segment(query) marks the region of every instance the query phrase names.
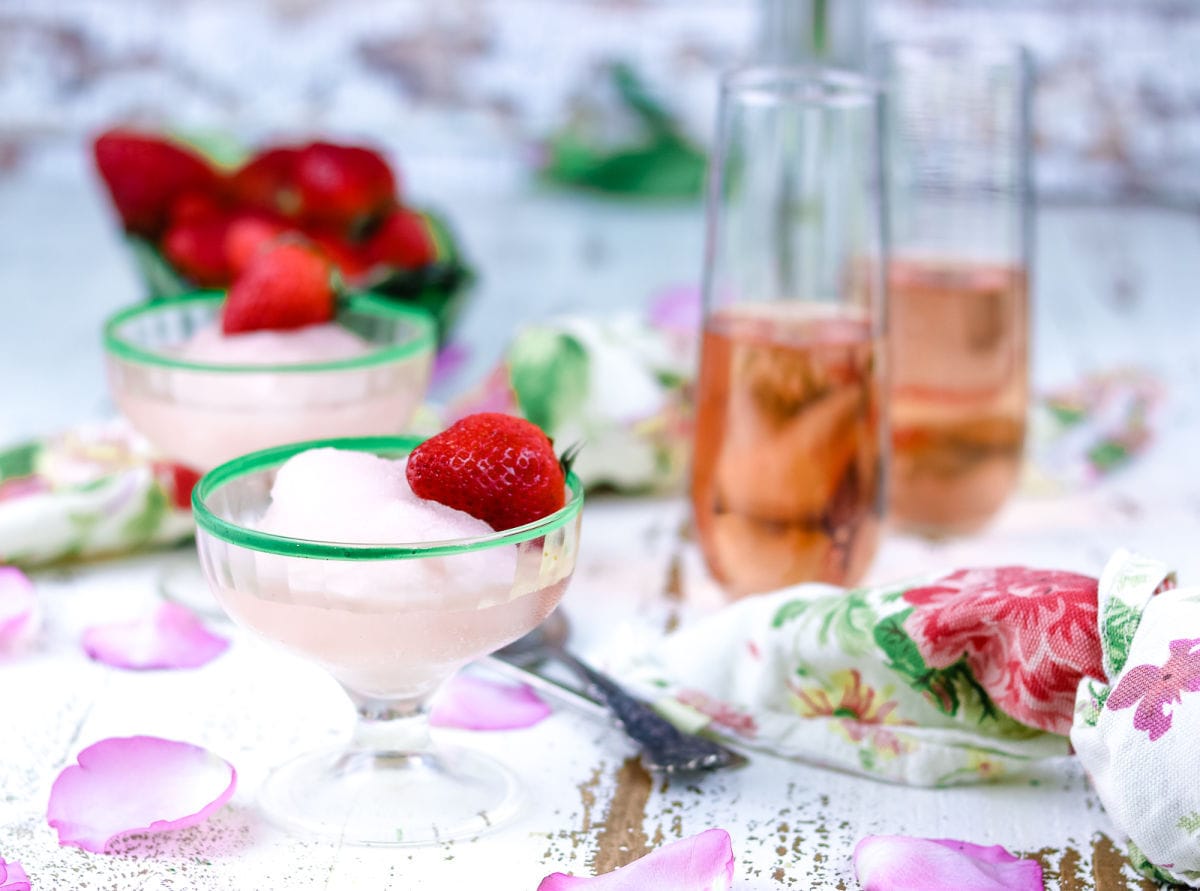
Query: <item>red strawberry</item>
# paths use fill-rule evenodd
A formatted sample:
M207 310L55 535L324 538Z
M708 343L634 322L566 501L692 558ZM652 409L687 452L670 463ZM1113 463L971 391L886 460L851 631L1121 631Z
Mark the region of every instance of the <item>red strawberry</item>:
M104 133L95 140L93 147L96 164L126 229L137 234L154 236L165 226L172 202L186 192L211 193L217 189L218 175L201 156L184 147L156 137L117 129Z
M308 227L305 234L324 251L346 280L352 282L364 276L370 269L372 264L368 260L363 249L357 246L336 232L321 228Z
M224 251L227 262L233 275L238 276L243 272L258 253L289 230L286 224L263 214L255 213L243 213L235 217L230 223L225 234Z
M299 191L301 215L307 222L332 226L346 230L386 210L396 199L396 181L386 161L376 152L366 148L317 142L301 149L295 163L295 184Z
M189 510L191 506L191 500L192 490L201 477L202 473L180 464L172 464L170 468L172 501L176 508L183 510Z
M300 153L296 148L275 148L263 151L253 157L230 178L229 190L239 205L274 214L294 216L300 208L300 198L295 179L296 162Z
M224 216L196 221L171 224L162 241L163 252L172 265L193 283L203 287L221 286L228 284L231 278L231 270L227 261L225 245L229 222Z
M382 265L403 270L415 269L431 263L436 258L436 249L424 217L417 212L404 208L397 208L386 217L366 243L365 250L371 265Z
M175 198L170 206L169 219L170 225L188 224L211 221L227 216L227 210L223 203L216 195L202 192L188 191Z
M283 241L257 254L229 290L223 309L222 327L226 335L261 329L287 330L330 321L335 314L335 296L331 283L332 266L316 247L295 242Z
M413 492L420 497L436 501L466 512L501 530L533 522L563 507L565 502L565 473L550 440L539 427L523 419L500 413L485 412L467 416L418 446L409 457L406 474Z

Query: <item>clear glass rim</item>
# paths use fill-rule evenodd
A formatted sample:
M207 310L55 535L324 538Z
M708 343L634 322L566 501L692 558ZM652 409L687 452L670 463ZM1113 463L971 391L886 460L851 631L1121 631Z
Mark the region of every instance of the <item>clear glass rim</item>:
M873 105L881 95L881 88L874 78L851 71L803 65L779 65L768 64L744 66L728 70L721 75L721 96L726 105L731 101L764 105L771 104L806 105L817 107L841 107L850 108Z
M418 436L377 436L314 440L278 446L250 453L222 464L205 474L194 487L191 500L194 518L198 528L220 540L240 547L281 556L328 560L386 560L458 555L521 542L541 537L562 527L579 513L584 497L582 484L573 472L566 475L570 496L563 508L531 523L473 538L444 541L385 544L356 544L292 538L260 531L218 517L208 506L208 499L219 489L249 474L275 468L294 455L310 449L328 447L359 451L390 457L407 454L424 440Z
M403 320L412 326L411 336L401 342L387 345L352 358L304 363L272 364L220 364L181 359L150 350L136 344L122 335L121 328L129 321L146 316L175 310L182 304L216 304L225 298L224 291L197 291L171 298L125 307L108 318L103 327L103 341L107 355L135 364L169 369L215 373L260 374L280 374L359 369L395 362L426 352L432 352L437 341L433 318L423 309L401 305L368 292L351 293L342 303L343 308L366 315Z

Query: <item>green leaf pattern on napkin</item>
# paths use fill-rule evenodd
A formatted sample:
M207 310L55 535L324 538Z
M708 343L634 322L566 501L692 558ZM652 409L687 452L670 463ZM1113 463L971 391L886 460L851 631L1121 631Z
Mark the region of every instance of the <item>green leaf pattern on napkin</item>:
M1002 713L974 677L965 659L945 668L930 667L904 623L914 609L903 597L907 591L935 580L925 576L905 585L843 591L823 586L803 586L747 600L665 639L643 666L645 679L666 680L668 694L708 714L719 732L720 716L732 713L754 716L751 743L778 754L908 784L934 786L987 782L1021 774L1039 759L1068 754L1067 739L1025 726Z

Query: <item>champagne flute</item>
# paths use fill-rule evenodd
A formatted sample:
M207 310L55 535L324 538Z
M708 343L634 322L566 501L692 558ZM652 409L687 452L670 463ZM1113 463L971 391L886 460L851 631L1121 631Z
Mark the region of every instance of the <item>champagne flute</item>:
M734 597L805 581L851 584L863 576L876 550L884 502L885 441L883 340L885 328L883 173L879 134L883 98L868 80L851 74L798 67L758 67L735 71L723 79L718 137L711 170L704 276L705 308L691 495L699 540L711 571Z
M898 526L933 537L968 532L987 524L1015 489L1022 459L1028 391L1028 304L1031 254L1030 67L1027 53L1017 45L953 43L887 45L879 55L889 95L888 146L892 251L889 267L892 460L889 513Z

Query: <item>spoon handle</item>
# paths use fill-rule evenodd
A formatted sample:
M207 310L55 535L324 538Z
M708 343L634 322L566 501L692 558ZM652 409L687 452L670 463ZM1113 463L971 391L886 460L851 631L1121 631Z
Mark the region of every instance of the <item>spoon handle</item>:
M630 694L611 678L558 647L545 647L543 651L573 671L585 684L590 697L582 697L577 693L534 674L495 659L487 660L489 665L503 665L502 673L511 677L518 676L540 689L550 684L555 695L567 694L573 704L586 703L588 711L594 714L602 702L606 712L616 717L626 734L641 746L642 752L641 761L648 770L668 773L713 770L745 763L744 757L712 740L682 732L645 703Z

